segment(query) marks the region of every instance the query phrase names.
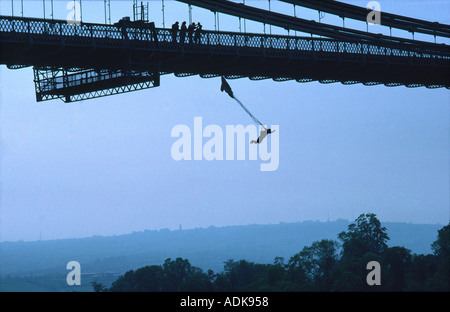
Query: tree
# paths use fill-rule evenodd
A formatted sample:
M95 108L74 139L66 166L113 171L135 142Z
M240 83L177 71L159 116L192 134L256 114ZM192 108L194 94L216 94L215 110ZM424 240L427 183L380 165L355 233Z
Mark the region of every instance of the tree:
M134 270L130 270L125 273L125 274L120 276L117 280L113 282L110 288L111 293L112 292L133 292L137 291L136 286L136 284L134 278Z
M295 264L297 266L305 273L308 278L315 286L315 290L324 291L330 290L332 285L332 275L338 260L337 251L338 243L332 240L324 239L323 240L314 242L311 246L306 246L296 255L291 259L291 264Z
M164 272L163 287L163 291L179 291L183 283L187 281L187 280L194 272L193 268L187 259L177 258L173 261L169 258L164 261L163 267Z
M412 262L412 256L410 250L403 247L394 246L386 249L382 260L384 265L387 269L387 282L388 284L386 289L392 291L403 291L406 286L406 274ZM386 281L386 277L384 280Z
M347 232L342 232L338 235L338 239L342 241L343 251L343 257L360 257L369 252L379 256L381 256L387 247L387 242L389 239L385 227L382 227L380 222L372 212L368 214L361 214L355 221L356 223L349 224Z
M438 237L436 241L432 243L432 248L437 259L437 271L433 278L433 284L434 286L432 290L441 291L450 291L450 223L438 231Z
M218 275L215 282L216 287L221 291L230 291L251 290L249 285L256 283L263 273L265 271L266 265L261 264L257 264L243 260L237 261L231 260L227 260L224 265L224 272Z
M193 267L186 281L182 283L180 287L180 291L199 292L208 292L213 291L212 278L212 272L210 269L206 275L200 268Z
M366 266L368 262L373 261L380 262L383 254L387 247L387 242L389 238L386 232L386 228L381 226L380 222L373 213L361 214L355 221L355 223L349 224L347 233L344 231L338 234L338 238L342 243L342 256L340 260L338 271L338 275L334 283L333 289L337 291L368 291L381 290L382 287L373 288L367 285L366 279L367 273Z
M96 282L98 281L95 281L91 282L91 284L94 290L94 292L104 292L108 291L108 288L104 285L100 283Z
M307 272L305 265L304 260L300 254L301 253L297 253L290 258L287 265L287 270L288 280L297 286L297 291L310 291L312 288L312 281L310 277Z
M206 274L199 268L192 266L187 259L178 258L174 260L167 258L162 266L156 265L147 266L137 269L136 271L130 270L113 282L110 291L115 292L147 292L170 291L208 291L212 290L212 286L211 279L213 275L212 271ZM95 291L104 291L101 284L97 284L92 283Z
M450 222L448 225L443 227L442 229L438 230L438 237L436 241L432 243L432 248L434 252L435 255L443 257L449 257L450 253Z
M421 254L419 255L415 254L412 255L411 264L408 271L406 275L406 291L415 291L413 292L421 291L425 291L429 290L428 285L430 278L436 273L437 269L437 257L431 254L425 255Z
M360 277L354 274L354 272L348 271L343 271L337 278L334 282L333 285L332 291L345 292L361 291L365 286L364 286L363 282Z
M143 292L152 292L161 291L162 287L163 277L163 270L161 266L155 265L147 266L137 269L134 274L134 281L136 285L136 291Z
M111 286L110 291L115 292L150 292L161 291L162 289L163 271L161 266L155 265L147 266L140 268L135 271L132 270L128 271L123 275L118 278ZM97 291L95 286L100 287L98 285L93 285L95 291Z
M284 258L280 257L276 257L274 261L274 264L272 265L267 266L266 271L266 276L265 276L267 284L271 287L276 287L276 284L283 280L285 280L287 276L286 275L285 265L284 262Z

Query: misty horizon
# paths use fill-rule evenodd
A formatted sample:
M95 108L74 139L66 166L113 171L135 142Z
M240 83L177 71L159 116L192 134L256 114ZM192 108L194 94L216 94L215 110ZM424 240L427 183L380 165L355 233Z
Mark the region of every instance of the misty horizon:
M42 230L39 234L40 237L36 239L26 240L18 240L14 241L0 240L0 243L7 243L30 242L30 243L42 241L67 240L77 239L102 238L107 238L119 236L124 236L142 233L166 231L172 232L181 231L190 231L201 230L230 228L254 226L288 225L292 225L318 223L353 223L355 219L350 219L336 218L338 219L316 220L312 219L292 222L281 221L277 223L265 223L233 224L218 226L212 225L186 228L181 224L173 228L159 228L151 229L149 228L134 230L130 232L106 234L94 234L86 236L74 237L65 237L45 238L44 232ZM382 225L385 224L397 224L433 226L444 226L448 224L434 223L420 223L396 221L385 221L381 220Z

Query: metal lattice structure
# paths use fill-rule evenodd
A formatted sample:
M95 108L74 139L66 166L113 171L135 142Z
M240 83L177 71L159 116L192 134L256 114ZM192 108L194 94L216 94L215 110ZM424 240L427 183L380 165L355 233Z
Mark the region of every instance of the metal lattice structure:
M76 69L68 70L60 68L34 68L34 77L37 102L58 98L66 102L70 102L129 92L154 87L159 86L159 73L154 73L138 71L108 70L90 70Z
M392 28L400 29L416 33L420 33L448 38L450 38L450 25L422 20L405 16L383 12L380 16L380 24ZM366 22L368 12L367 8L353 5L333 0L279 0L287 3L304 7L311 9L336 15L343 18L347 18Z

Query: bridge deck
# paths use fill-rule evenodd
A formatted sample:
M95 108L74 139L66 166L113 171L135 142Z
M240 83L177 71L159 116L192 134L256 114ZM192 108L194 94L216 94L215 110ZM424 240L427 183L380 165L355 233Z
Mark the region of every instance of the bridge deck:
M26 66L42 68L134 70L145 71L164 74L173 73L179 76L196 75L207 77L222 75L234 78L247 77L254 79L271 78L277 80L294 79L301 82L317 80L324 83L329 82L376 84L437 87L450 87L450 48L446 45L419 45L397 44L381 41L377 44L333 39L226 32L203 31L197 41L195 33L190 41L188 33L181 41L179 32L174 42L172 30L153 28L149 23L126 22L113 25L95 24L69 24L65 21L10 17L0 17L0 64L5 64L12 68Z

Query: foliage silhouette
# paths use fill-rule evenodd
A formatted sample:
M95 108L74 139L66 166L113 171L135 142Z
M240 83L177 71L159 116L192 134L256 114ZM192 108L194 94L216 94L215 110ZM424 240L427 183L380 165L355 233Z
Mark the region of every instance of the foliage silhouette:
M354 222L348 226L348 231L339 233L337 241L326 239L314 242L291 257L286 264L284 258L276 257L273 264L260 264L243 260L235 261L231 259L225 262L223 272L215 274L211 269L206 273L201 269L191 265L187 259L178 258L174 260L168 259L161 266L155 265L143 267L135 271L131 270L121 276L108 288L98 283L92 283L94 291L188 291L192 292L201 291L282 291L286 292L307 291L436 291L450 292L449 274L450 224L439 230L437 239L432 245L435 254L424 255L412 254L410 250L400 246L388 247L387 243L389 239L385 229L374 213L360 215ZM381 285L369 286L366 281L368 271L366 266L369 261L378 261L381 266Z

